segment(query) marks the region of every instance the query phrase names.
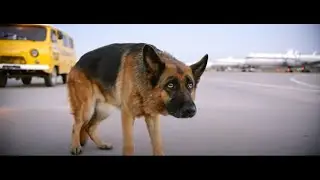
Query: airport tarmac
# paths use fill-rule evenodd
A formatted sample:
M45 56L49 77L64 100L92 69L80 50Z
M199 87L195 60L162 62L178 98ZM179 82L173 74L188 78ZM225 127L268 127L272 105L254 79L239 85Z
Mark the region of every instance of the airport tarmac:
M320 74L263 73L219 72L208 72L203 74L196 97L198 112L193 119L176 119L172 117L162 117L162 127L164 150L166 155L320 155ZM35 79L32 85L25 87L20 81L10 80L7 87L0 89L0 154L5 155L70 155L69 150L73 120L69 112L65 84L50 88L45 87L42 79ZM114 149L109 151L97 149L91 140L85 147L82 155L121 155L122 145L122 137L119 111L115 110L111 117L102 123L98 130L103 140L113 143ZM135 125L135 155L151 155L151 147L144 119L137 119Z

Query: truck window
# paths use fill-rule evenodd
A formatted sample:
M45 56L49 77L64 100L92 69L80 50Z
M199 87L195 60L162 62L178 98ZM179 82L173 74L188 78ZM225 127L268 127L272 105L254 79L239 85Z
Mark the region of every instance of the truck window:
M51 42L56 43L58 39L57 36L56 31L52 29L51 32Z

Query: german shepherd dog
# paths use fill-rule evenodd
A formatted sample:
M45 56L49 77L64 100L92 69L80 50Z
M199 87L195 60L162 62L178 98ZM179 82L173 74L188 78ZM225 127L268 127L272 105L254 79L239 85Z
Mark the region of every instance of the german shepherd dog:
M97 126L110 115L111 110L115 107L121 111L122 129L123 142L122 151L122 155L134 155L133 128L135 118L144 117L153 149L153 155L164 155L161 137L159 115L170 115L176 118L191 118L195 115L197 110L194 101L197 86L202 75L206 68L208 59L207 53L202 59L190 66L186 65L168 53L160 50L151 44L141 43L117 43L104 46L86 53L79 60L73 67L68 76L67 85L69 100L74 121L72 132L71 155L78 155L82 152L82 148L89 137L96 145L99 149L112 149L112 145L101 140L97 134Z

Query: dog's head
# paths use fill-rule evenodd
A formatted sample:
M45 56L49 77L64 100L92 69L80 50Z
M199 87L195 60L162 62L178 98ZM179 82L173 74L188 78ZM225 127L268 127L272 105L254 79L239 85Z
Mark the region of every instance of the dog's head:
M207 54L199 61L189 66L186 65L180 61L177 60L173 57L167 53L161 52L156 53L156 51L153 47L149 45L145 45L143 49L143 58L147 71L150 76L150 81L152 86L160 92L159 99L164 104L165 110L164 114L168 114L173 116L177 118L190 118L196 115L197 110L196 106L194 102L195 98L196 89L202 75L206 68L208 59L208 55Z

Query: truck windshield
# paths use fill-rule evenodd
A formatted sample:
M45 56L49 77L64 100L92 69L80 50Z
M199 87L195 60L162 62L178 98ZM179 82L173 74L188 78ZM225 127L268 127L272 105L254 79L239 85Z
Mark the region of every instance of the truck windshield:
M0 40L4 40L2 39L9 40L23 40L40 41L44 41L46 38L46 29L45 27L35 26L29 26L9 25L2 25L4 24L0 25Z

